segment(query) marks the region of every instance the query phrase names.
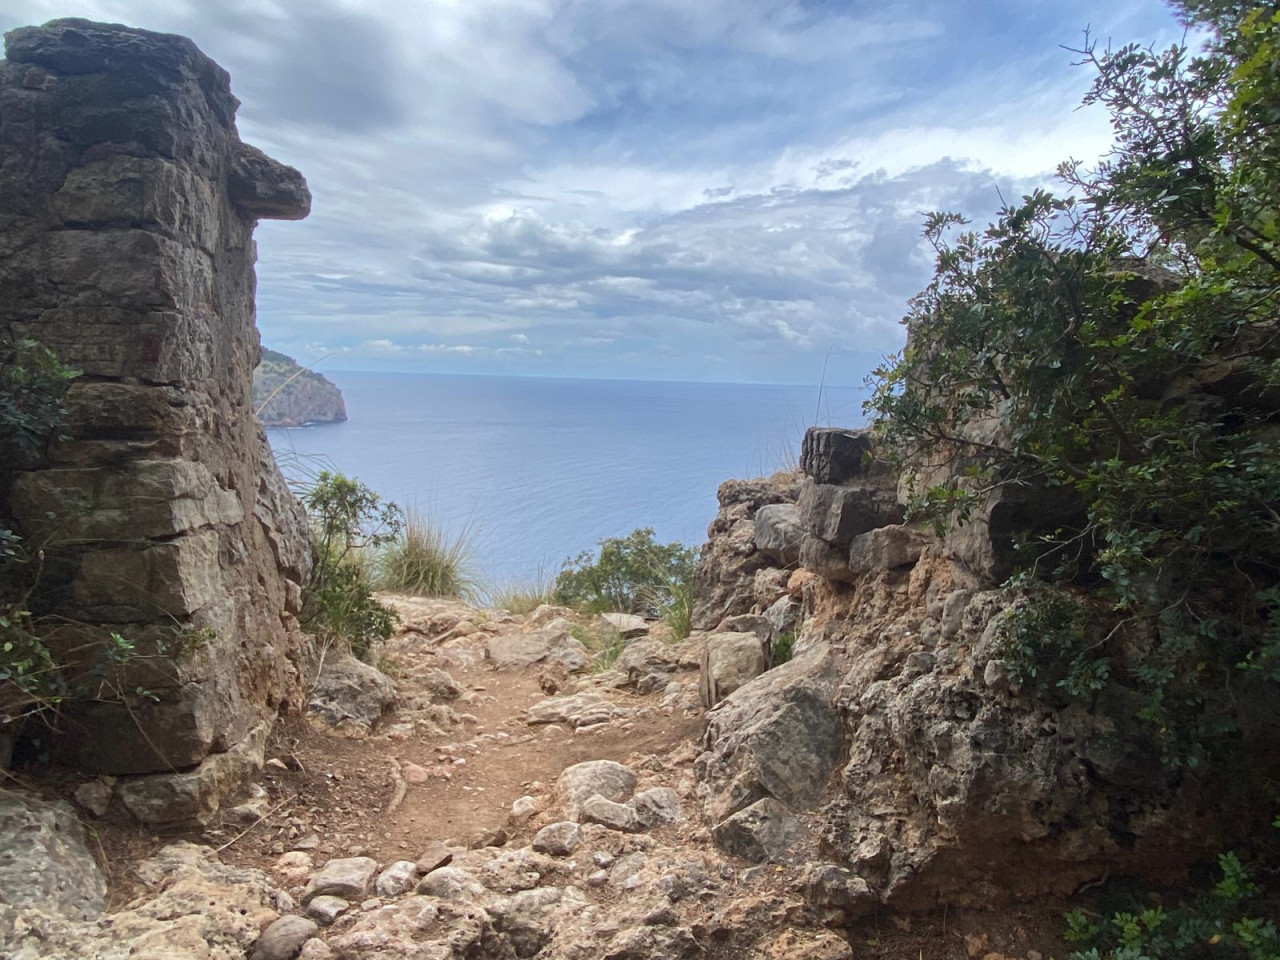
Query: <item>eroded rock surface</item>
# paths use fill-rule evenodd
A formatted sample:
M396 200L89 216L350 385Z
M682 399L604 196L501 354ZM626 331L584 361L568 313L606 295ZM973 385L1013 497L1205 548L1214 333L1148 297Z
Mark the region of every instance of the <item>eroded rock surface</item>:
M186 769L241 742L254 726L301 693L297 665L302 642L293 617L310 560L299 507L284 487L253 412L249 382L260 351L254 320L254 226L260 217L295 219L306 216L311 200L302 175L239 141L228 75L185 38L81 20L61 20L9 32L0 82L0 340L36 339L83 375L70 386L66 432L43 459L14 463L6 512L25 536L49 546L34 609L60 625L45 632L46 643L75 676L94 677L94 696L66 702L61 747L83 767L120 775ZM137 656L114 660L107 656L113 632L131 642Z

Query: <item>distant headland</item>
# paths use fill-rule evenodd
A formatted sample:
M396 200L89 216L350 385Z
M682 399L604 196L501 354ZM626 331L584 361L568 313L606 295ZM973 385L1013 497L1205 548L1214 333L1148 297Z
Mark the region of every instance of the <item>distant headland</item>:
M262 359L253 376L253 404L263 425L269 427L294 427L312 423L342 422L347 420L344 401L339 388L321 374L300 365L293 357L263 347Z

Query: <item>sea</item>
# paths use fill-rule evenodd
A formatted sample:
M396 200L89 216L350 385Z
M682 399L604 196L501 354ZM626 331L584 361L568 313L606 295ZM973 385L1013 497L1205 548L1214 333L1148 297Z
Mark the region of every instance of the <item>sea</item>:
M496 587L549 582L568 559L596 547L599 540L651 526L660 541L700 546L717 509L716 490L723 480L765 475L795 466L803 433L808 425L861 425L863 389L845 387L341 372L325 373L344 393L347 422L267 431L285 475L296 481L325 468L356 477L384 497L427 516L450 536L468 537L471 570L481 584Z

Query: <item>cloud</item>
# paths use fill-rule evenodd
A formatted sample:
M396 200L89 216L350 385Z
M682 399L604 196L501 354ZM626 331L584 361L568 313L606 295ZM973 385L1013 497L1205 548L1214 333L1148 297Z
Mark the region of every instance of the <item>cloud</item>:
M335 363L378 368L780 380L812 379L830 349L855 381L873 356L896 347L906 299L927 280L931 263L918 237L922 212L942 207L987 217L999 199L1041 182L1066 156L1097 157L1110 140L1105 116L1074 109L1088 80L1061 48L1090 23L1101 36L1168 42L1179 30L1161 0L1083 0L1079 4L917 2L868 4L820 0L277 0L8 0L0 28L74 14L187 34L232 73L242 136L306 173L316 198L309 220L259 226L259 318L266 342L307 355L336 352Z

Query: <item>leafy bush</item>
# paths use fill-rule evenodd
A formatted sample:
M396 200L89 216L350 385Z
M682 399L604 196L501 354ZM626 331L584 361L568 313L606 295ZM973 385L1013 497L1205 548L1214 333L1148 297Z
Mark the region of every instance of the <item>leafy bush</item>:
M375 598L366 554L395 540L403 527L402 513L394 503L383 503L380 497L365 485L341 474L322 471L303 500L309 515L315 558L312 573L304 590L300 622L304 628L328 641L347 643L355 657L366 658L373 643L390 638L396 623L395 612Z
M38 634L37 623L28 608L28 600L39 581L42 565L40 550L32 550L16 532L0 524L0 728L35 708L55 705L66 686L59 667ZM33 340L22 340L0 350L0 451L4 451L7 465L16 466L38 458L50 440L57 436L65 418L65 395L77 372L62 364L52 352Z
M691 581L696 555L694 551L677 542L662 544L655 542L653 528L641 528L623 538L609 538L600 540L598 554L586 550L576 558L566 561L556 580L553 595L557 603L591 613L620 612L657 616L664 606L675 602L677 589Z
M396 537L383 546L373 559L378 589L431 597L457 597L470 598L475 594L477 583L469 568L469 552L474 538L469 530L451 539L426 516L414 509L405 512L403 524Z
M1102 923L1096 922L1080 909L1067 913L1067 940L1082 946L1070 955L1071 960L1276 960L1280 957L1280 935L1274 922L1258 913L1259 888L1234 852L1219 856L1220 878L1209 893L1171 910L1139 904L1113 914Z
M1280 394L1280 70L1280 16L1271 5L1206 2L1182 3L1187 21L1210 32L1212 44L1199 56L1179 45L1162 52L1131 46L1102 51L1087 41L1081 57L1098 72L1088 100L1108 107L1117 136L1113 154L1094 169L1065 163L1060 177L1079 197L1063 199L1039 190L1002 210L995 223L977 232L956 214L933 214L924 229L937 254L933 282L910 304L908 346L878 372L871 409L885 452L913 475L913 513L943 525L964 520L996 491L1020 488L1058 489L1080 508L1080 522L1034 533L1024 554L1029 574L1085 584L1115 610L1111 642L1130 634L1136 659L1123 672L1106 668L1106 641L1067 682L1084 691L1121 677L1145 696L1143 714L1171 762L1197 763L1206 751L1233 746L1232 713L1240 703L1277 696L1273 686L1241 696L1240 683L1275 681L1277 653L1276 575L1280 567L1280 460L1272 431ZM1069 646L1081 641L1069 615L1048 634Z

